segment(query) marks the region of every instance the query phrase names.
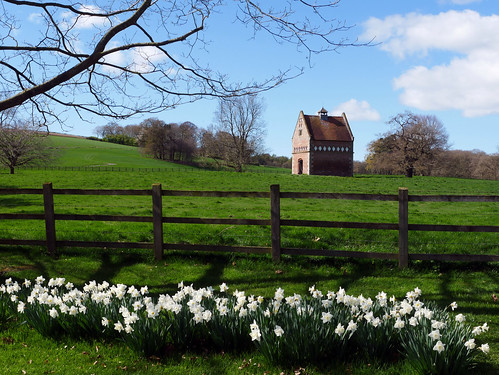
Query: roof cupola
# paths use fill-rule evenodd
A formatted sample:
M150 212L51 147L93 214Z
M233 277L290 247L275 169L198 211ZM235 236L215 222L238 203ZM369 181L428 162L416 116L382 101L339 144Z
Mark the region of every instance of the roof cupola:
M323 107L318 111L318 115L319 115L321 120L327 120L328 115L328 111Z

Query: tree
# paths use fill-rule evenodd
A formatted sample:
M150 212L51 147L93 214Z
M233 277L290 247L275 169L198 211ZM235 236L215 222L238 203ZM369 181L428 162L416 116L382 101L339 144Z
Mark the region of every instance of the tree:
M218 108L215 114L217 137L222 153L221 157L227 165L235 169L236 171L241 172L245 164L248 164L251 158L257 151L263 147L263 138L265 134L265 125L262 119L264 106L263 101L255 95L242 96L228 99L220 99Z
M144 152L160 160L181 161L190 161L197 147L197 127L193 124L189 122L185 122L179 125L174 123L168 124L161 120L153 118L143 121L140 125L143 130L140 142L141 147L143 148Z
M146 154L150 155L154 158L162 160L168 160L171 155L171 144L169 135L171 126L163 121L154 118L144 120L141 124L143 128L143 133L140 144Z
M384 137L373 142L369 146L370 153L367 157L368 165L372 166L383 167L389 170L394 170L393 162L408 177L412 177L416 170L421 174L429 175L438 155L443 151L448 149L448 136L443 125L435 116L429 115L418 115L410 112L395 115L391 120L387 123L392 126L392 130L384 134Z
M499 154L495 154L489 155L482 151L478 150L467 151L463 150L449 150L449 151L442 152L438 158L437 166L432 170L432 175L439 176L466 178L488 179L495 180L499 179Z
M0 111L22 105L28 107L25 113L39 113L44 120L60 120L61 108L74 110L84 120L90 113L118 120L140 113L154 113L205 97L231 97L268 90L300 74L302 70L289 68L256 82L230 82L224 74L210 69L208 61L202 61L208 44L205 39L206 28L219 13L257 34L261 32L271 36L276 42L295 44L310 55L353 45L363 45L338 36L351 28L329 16L341 0L309 3L301 0L287 1L280 5L262 0L213 1L201 0L156 1L150 0L90 0L84 4L75 0L65 1L38 2L27 0L3 0L0 7Z
M379 174L389 174L402 173L401 167L399 165L397 160L393 155L396 151L395 142L395 138L394 134L389 136L383 137L369 143L368 148L368 153L366 159L366 167L368 172Z
M124 128L115 122L109 122L108 124L101 126L99 126L94 129L94 133L98 136L102 138L110 137L119 135L124 134Z
M10 115L9 111L1 113L0 120L0 164L10 169L10 174L14 174L15 168L22 166L37 164L46 161L50 158L50 153L45 141L47 133L42 131L39 127L32 125L26 121L22 120Z

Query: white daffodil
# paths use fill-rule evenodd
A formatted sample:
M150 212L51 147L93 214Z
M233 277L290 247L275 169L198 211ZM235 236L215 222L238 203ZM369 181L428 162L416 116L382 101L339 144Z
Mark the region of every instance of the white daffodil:
M440 340L441 336L440 332L437 328L437 330L435 330L429 333L428 336L433 340Z
M488 354L490 349L488 344L486 343L484 344L483 344L479 347L479 351L480 349L484 354Z
M472 334L475 336L477 336L481 334L482 332L482 327L480 326L476 326L478 327L474 327L473 331L472 329Z
M114 324L114 329L119 332L121 332L124 328L121 322L118 322Z
M466 319L464 315L462 314L458 314L455 318L456 322L463 323Z
M350 321L347 327L347 331L351 331L352 333L356 331L357 329L357 324L351 320Z
M335 329L335 333L339 336L343 335L345 331L345 330L344 326L340 323L338 323L337 327Z
M433 348L433 350L438 352L439 353L440 353L445 350L445 344L444 344L439 340L435 345Z
M250 336L253 342L254 341L260 341L261 337L261 334L259 329L255 330L253 330L250 332Z
M372 318L371 325L376 328L377 327L381 324L381 319L378 317L377 317L373 319Z
M324 324L331 322L333 315L331 313L327 312L322 312L322 316L321 319Z
M209 310L205 310L202 314L203 320L206 322L210 321L212 317L212 312Z
M284 333L284 330L278 325L277 324L274 330L274 332L277 337L281 337Z
M49 315L53 318L55 319L56 318L60 315L59 314L56 308L53 308L49 310Z
M464 344L467 349L470 350L474 349L476 347L475 340L474 338L471 339L465 342L465 344Z
M17 310L19 313L23 313L25 308L25 303L21 301L20 301L17 306Z
M404 328L405 324L405 322L399 318L397 318L396 322L394 324L394 328L399 329L400 329Z

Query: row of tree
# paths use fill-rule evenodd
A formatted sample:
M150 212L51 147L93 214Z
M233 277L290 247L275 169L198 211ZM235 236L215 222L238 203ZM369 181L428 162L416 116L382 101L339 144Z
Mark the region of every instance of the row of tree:
M191 162L195 156L214 160L218 167L226 166L240 172L248 164L256 164L278 166L290 166L290 158L280 157L263 153L265 125L262 120L264 105L262 100L255 95L246 96L220 100L215 116L215 124L208 129L201 129L191 122L184 122L180 124L165 122L156 118L149 118L136 125L128 125L123 127L114 122L95 128L95 133L105 141L116 143L139 146L144 153L158 159L179 162Z

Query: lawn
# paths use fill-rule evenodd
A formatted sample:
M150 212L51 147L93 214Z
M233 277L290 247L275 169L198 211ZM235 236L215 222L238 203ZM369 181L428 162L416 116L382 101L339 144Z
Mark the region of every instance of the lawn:
M216 286L225 281L232 290L244 290L248 294L272 296L277 287L282 287L287 295L295 293L306 294L311 284L325 291L343 287L351 294L374 297L381 290L400 299L416 286L422 289L424 299L434 301L444 308L455 300L470 324L488 323L490 331L480 338L490 344L490 355L481 359L476 373L495 374L499 372L499 304L491 296L499 294L499 267L497 263L479 264L432 262L412 262L410 269L399 270L394 261L381 261L284 256L280 264L273 264L266 255L167 252L162 262L155 261L151 251L102 249L61 249L59 259L48 257L43 248L2 246L0 250L0 284L9 276L21 281L41 275L48 277L64 277L79 287L91 280L141 286L147 284L153 294L174 293L180 280L197 287ZM354 359L342 367L279 368L268 364L255 352L222 353L196 348L186 353L172 352L162 358L143 359L118 342L101 342L64 339L58 340L46 339L19 322L9 321L0 332L0 373L81 373L112 374L116 373L229 374L302 373L411 374L406 362L372 363ZM49 180L55 188L90 188L149 189L153 183L161 183L164 189L197 190L268 191L271 184L279 184L282 191L365 193L396 194L399 187L407 187L410 194L471 194L498 195L499 182L491 181L416 177L409 179L399 176L356 176L352 178L309 176L293 176L289 174L214 172L191 168L183 170L155 172L145 171L123 172L18 170L14 176L0 170L0 188L39 188ZM290 199L282 202L281 214L284 218L326 220L397 222L397 205L393 202L325 201ZM367 251L397 251L397 232L336 229L316 230L301 228L284 228L282 245ZM193 198L164 197L164 216L270 218L270 205L267 199ZM64 154L58 165L85 166L113 163L118 166L142 168L150 163L170 164L145 158L134 148L86 140L59 140ZM165 240L175 242L251 245L265 245L270 239L269 228L165 224ZM499 225L498 204L446 203L410 203L410 223L431 223ZM498 254L498 239L496 233L410 233L410 252L450 252ZM65 239L116 241L152 241L150 224L126 223L57 222L58 238ZM56 213L75 213L151 215L150 197L109 197L55 196ZM45 234L42 221L4 221L0 222L0 237L43 239ZM15 196L0 196L0 213L42 213L42 198L34 195Z

